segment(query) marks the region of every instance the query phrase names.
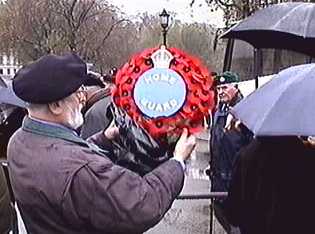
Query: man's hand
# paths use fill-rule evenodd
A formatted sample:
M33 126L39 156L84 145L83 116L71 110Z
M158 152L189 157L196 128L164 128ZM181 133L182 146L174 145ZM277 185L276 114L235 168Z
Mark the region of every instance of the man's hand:
M183 161L189 158L191 153L195 147L196 145L196 139L194 135L190 135L188 138L188 130L186 129L184 129L182 134L178 141L177 141L174 152L174 158L179 160L183 160Z
M110 140L112 140L116 138L119 134L119 129L115 124L114 119L111 124L109 126L104 132L105 137Z

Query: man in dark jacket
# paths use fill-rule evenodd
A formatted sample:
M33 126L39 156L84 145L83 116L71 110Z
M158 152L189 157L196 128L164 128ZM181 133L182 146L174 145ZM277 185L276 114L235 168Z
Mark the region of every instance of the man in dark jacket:
M315 150L314 146L302 141L297 137L267 137L254 139L248 146L242 149L237 161L230 188L228 197L226 201L226 213L229 221L233 224L240 227L242 234L281 234L314 233L314 221L313 213L315 209L315 190L313 185L315 176Z
M14 106L7 104L2 104L1 109L1 113L3 114L3 118L1 122L0 123L0 159L6 159L7 157L7 146L10 138L17 129L21 127L23 119L27 111L23 108Z
M13 88L17 96L29 103L28 110L28 116L23 120L22 128L17 131L10 140L8 148L8 156L12 186L23 219L28 232L34 234L68 234L79 233L83 234L114 233L141 233L149 229L160 221L182 189L184 177L184 166L183 161L188 158L195 145L195 139L193 135L188 137L186 129L177 143L174 153L174 158L164 163L151 172L142 177L128 170L113 163L115 158L111 151L111 141L118 133L118 129L114 127L109 128L96 134L88 141L83 140L74 132L83 122L81 110L86 98L82 85L87 81L86 65L76 54L68 54L64 56L48 55L20 69L14 77Z
M9 193L8 189L4 172L0 164L0 233L3 234L7 234L9 231L11 226L11 222L13 217L13 211L10 205L10 202Z
M232 171L236 156L241 147L247 144L250 138L246 131L246 133L242 132L246 128L238 128L234 119L229 113L230 108L231 108L242 99L242 95L234 83L239 81L239 76L235 73L229 72L225 72L220 75L216 75L215 79L217 90L218 106L213 118L213 123L210 134L210 165L211 191L216 192L227 192L232 176ZM224 199L220 198L213 201L215 215L226 231L229 233L231 228L223 214L222 207Z

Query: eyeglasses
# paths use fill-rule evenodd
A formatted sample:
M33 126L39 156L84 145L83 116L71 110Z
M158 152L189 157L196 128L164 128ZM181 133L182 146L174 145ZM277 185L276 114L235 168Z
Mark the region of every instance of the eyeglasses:
M87 96L87 89L86 87L82 85L76 92L75 90L75 94L77 98L78 98L80 103L86 102Z

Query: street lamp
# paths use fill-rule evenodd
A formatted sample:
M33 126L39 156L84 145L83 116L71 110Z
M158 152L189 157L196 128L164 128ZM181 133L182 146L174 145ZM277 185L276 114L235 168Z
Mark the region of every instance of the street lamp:
M169 18L170 16L164 8L162 12L159 16L160 16L160 21L162 29L163 37L163 45L166 46L166 35L168 30L169 24Z

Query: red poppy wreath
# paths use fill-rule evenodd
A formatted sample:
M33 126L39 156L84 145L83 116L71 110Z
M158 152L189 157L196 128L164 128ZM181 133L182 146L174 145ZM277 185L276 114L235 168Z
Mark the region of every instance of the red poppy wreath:
M139 125L143 128L154 138L158 140L163 140L180 134L183 128L187 128L190 133L195 133L201 130L204 118L215 105L214 92L212 88L213 82L213 78L199 60L176 48L168 48L162 46L159 48L151 48L133 56L117 73L115 79L115 87L113 91L113 100L117 107L125 110L130 117Z

